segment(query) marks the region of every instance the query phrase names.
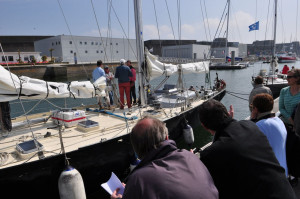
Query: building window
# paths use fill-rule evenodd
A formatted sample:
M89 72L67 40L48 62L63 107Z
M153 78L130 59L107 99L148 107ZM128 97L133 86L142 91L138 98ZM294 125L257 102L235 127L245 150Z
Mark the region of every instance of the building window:
M118 51L115 52L118 53Z
M98 42L96 42L95 45L98 45Z
M112 43L109 44L112 45Z
M52 47L54 44L54 42L52 42Z
M118 43L115 44L118 45Z
M91 42L91 45L94 45L94 42Z
M71 49L70 53L73 54L73 51Z
M55 44L57 45L57 41Z
M13 56L8 56L8 61L14 61Z
M58 43L60 46L60 41Z
M69 41L69 44L72 44L72 41Z
M82 45L82 41L80 41L80 45Z
M8 56L3 57L5 56L2 56L2 61L5 62L6 61L7 57ZM4 58L6 57L6 59Z
M99 53L98 49L96 52L97 53Z
M98 44L101 45L101 42Z
M86 53L88 53L87 49L85 52Z
M100 52L103 53L103 51Z
M28 56L24 57L24 61L28 61L28 57L26 57Z
M85 45L87 45L87 42L84 42Z

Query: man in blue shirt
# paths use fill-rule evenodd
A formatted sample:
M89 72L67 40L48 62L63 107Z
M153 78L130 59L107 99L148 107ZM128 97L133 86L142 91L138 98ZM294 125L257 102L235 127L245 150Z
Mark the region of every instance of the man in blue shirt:
M94 70L92 74L93 78L93 82L94 82L99 78L106 75L105 74L105 73L103 69L102 68L102 61L100 60L97 61L97 66Z
M279 163L285 170L286 177L288 177L288 171L286 157L286 147L287 131L284 124L280 118L274 116L276 114L271 112L273 108L274 101L272 96L266 93L261 93L254 96L252 105L252 111L251 115L252 121L256 122L256 124L263 133L264 133L268 140Z
M121 65L116 68L115 78L118 78L119 89L120 97L120 109L124 109L124 91L126 95L127 105L130 113L131 112L131 108L130 89L130 81L129 77L131 77L133 76L131 71L129 67L125 65L126 61L123 59L121 59L120 62Z
M100 60L97 61L97 66L94 70L92 74L93 79L93 83L94 82L98 79L103 76L105 77L105 73L103 69L102 68L102 61ZM108 107L108 109L110 109L110 105L109 98L107 96L103 96L104 100L105 100ZM98 104L100 109L104 108L102 107L101 98L103 97L98 97L97 100L98 98Z

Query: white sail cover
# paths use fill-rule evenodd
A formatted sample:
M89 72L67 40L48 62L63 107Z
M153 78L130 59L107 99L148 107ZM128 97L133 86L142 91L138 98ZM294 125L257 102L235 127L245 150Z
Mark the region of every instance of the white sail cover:
M19 77L15 74L11 73L2 66L0 64L0 102L11 101L19 98L22 99L33 99L56 98L65 98L69 97L78 98L90 98L95 97L95 95L103 96L105 93L106 81L104 76L100 78L94 82L94 86L90 81L73 81L69 83L49 82L45 81L24 76Z
M178 65L170 64L168 64L160 62L156 56L151 54L147 49L146 51L147 63L150 74L150 79L153 79L162 75L169 76L174 75L178 70ZM209 63L208 61L204 61L202 62L197 62L193 63L181 64L182 68L183 74L194 73L208 73L209 71Z

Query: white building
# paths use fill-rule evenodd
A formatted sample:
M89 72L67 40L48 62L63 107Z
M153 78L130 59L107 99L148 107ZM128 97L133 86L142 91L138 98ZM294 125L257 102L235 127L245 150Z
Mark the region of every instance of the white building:
M219 47L217 48L212 48L212 50L211 55L215 58L223 58L225 59L226 48L224 47ZM235 57L239 57L239 48L233 47L227 47L227 56L231 57L231 52L234 51L235 51Z
M175 57L179 58L196 59L204 59L208 58L208 54L210 49L210 46L208 45L201 45L195 44L191 44L189 45L184 45L170 46L166 46L162 47L162 57Z
M79 63L94 63L98 60L101 60L105 62L117 62L121 59L129 59L133 61L137 61L136 43L136 39L130 39L114 38L82 36L59 35L57 36L33 42L34 43L35 50L41 52L41 56L46 55L47 57L51 57L50 51L52 51L52 56L56 61L60 62L64 62L75 63L76 61Z
M5 52L5 53L4 57L2 54L0 64L3 65L7 64L6 63L6 61L10 64L15 64L19 63L19 58L22 61L26 63L30 60L31 60L35 59L37 63L42 61L41 59L40 52Z

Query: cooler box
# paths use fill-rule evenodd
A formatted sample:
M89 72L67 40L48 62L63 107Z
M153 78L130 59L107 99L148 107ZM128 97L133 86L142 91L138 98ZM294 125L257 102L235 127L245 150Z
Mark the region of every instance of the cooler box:
M51 119L53 120L53 123L58 124L62 124L66 127L71 127L76 126L79 122L87 120L86 119L85 111L81 110L67 109L61 109L63 110L58 110L52 111Z

